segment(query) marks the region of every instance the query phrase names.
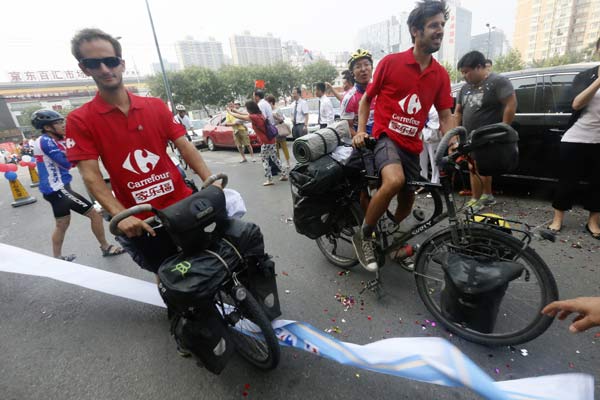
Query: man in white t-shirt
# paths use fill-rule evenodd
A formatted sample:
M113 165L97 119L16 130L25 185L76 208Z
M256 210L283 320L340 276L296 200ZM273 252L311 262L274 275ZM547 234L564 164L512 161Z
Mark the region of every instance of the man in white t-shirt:
M180 124L184 126L186 130L186 135L187 139L191 141L191 139L193 132L193 126L189 117L186 112L185 106L179 103L176 107L177 114L175 117L175 121Z
M319 98L319 107L318 122L321 128L323 128L330 124L334 122L334 115L333 106L330 99L325 95L326 87L324 82L319 82L316 85L315 95Z
M291 103L292 111L292 135L294 139L296 139L306 134L307 134L308 123L309 119L308 110L308 104L302 97L301 87L293 88L292 96L295 101Z
M275 125L275 121L273 115L271 106L265 99L265 92L259 88L254 91L254 100L258 105L259 109L260 109L263 116L273 125Z

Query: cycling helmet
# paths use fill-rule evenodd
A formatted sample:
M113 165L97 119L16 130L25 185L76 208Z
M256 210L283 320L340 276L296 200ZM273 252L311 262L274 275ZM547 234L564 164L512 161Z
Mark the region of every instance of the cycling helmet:
M41 109L34 112L31 117L31 124L37 129L42 130L44 125L51 124L54 122L64 120L64 117L56 111L47 109Z
M351 55L348 61L348 67L350 71L352 70L354 63L360 59L367 58L371 63L372 65L373 61L373 58L371 53L367 50L361 49L360 48L351 54Z
M185 111L186 109L184 105L180 104L176 105L175 109L178 111Z

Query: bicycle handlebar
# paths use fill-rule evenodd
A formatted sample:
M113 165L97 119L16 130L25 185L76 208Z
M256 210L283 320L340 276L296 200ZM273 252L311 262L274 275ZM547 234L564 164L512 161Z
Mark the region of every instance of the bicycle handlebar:
M465 128L461 126L449 130L444 136L440 142L438 146L437 151L435 158L436 163L438 167L443 168L449 161L454 159L458 157L458 155L463 154L459 151L455 152L449 155L447 154L449 146L450 140L454 137L458 135L459 137L459 146L463 146L466 142L466 138L467 132Z
M218 173L210 176L204 181L202 187L203 189L213 184L215 181L220 180L222 181L221 186L224 190L228 182L228 177L226 174L222 173Z
M118 236L123 236L124 234L118 227L119 223L126 218L144 212L155 212L155 209L149 204L141 204L129 208L116 214L111 220L109 224L109 229L112 234ZM218 180L222 181L221 187L224 189L228 182L228 176L223 173L220 173L209 176L203 183L202 188L203 189L211 185ZM156 220L155 215L144 220L145 223L149 224Z
M116 236L123 236L124 234L117 226L124 219L139 213L145 212L149 212L154 210L150 204L141 204L129 208L116 214L109 222L109 229L112 234ZM150 217L143 221L149 223L153 221L155 217Z

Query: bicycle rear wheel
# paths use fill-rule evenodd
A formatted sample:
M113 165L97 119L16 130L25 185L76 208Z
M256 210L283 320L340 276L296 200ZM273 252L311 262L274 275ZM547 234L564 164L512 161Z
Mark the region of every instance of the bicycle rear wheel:
M240 318L235 327L231 326L230 329L238 353L245 359L252 364L261 369L268 370L273 369L278 365L280 358L280 349L278 340L274 332L271 324L264 311L259 304L248 290L246 290L246 297L244 300L237 302L237 310L240 314ZM229 298L225 303L232 303Z
M342 210L338 210L338 216L337 221L333 221L335 226L333 231L316 239L317 246L330 263L338 267L345 269L350 269L356 265L358 261L352 242L353 235L360 229L363 219L363 213L358 204L352 204L346 209Z
M418 292L427 309L450 331L467 340L477 343L491 346L514 345L530 341L544 332L552 324L552 319L541 314L541 309L550 302L558 299L558 290L553 276L548 267L538 254L529 247L523 248L523 242L505 233L491 227L467 225L459 230L459 243L453 243L450 228L445 229L423 243L417 256L415 267L415 276ZM482 332L473 328L474 324L464 320L458 320L442 310L443 293L446 288L445 274L438 256L451 253L498 261L512 261L520 264L524 269L520 277L510 282L501 300L493 326L488 332Z

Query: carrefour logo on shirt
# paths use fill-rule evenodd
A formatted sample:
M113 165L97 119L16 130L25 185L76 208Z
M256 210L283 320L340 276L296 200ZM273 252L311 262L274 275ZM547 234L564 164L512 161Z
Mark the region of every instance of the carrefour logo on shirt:
M418 113L422 108L419 98L417 94L411 94L400 100L398 103L403 112L409 115L414 115Z
M153 170L157 164L160 158L159 156L145 149L138 149L128 154L122 166L125 169L136 174L145 174Z

